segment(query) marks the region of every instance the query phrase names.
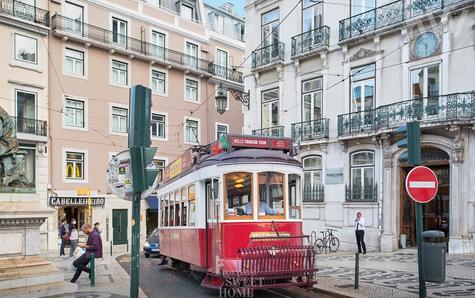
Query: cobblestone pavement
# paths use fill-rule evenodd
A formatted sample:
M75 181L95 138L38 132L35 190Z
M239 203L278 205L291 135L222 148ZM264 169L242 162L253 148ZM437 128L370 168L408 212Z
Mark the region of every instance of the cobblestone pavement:
M415 250L401 250L394 253L370 253L366 255L360 255L360 282L363 284L368 284L399 291L401 297L407 296L418 293L418 280L417 255ZM475 297L475 254L469 254L465 255L447 255L447 260L446 281L441 284L426 282L428 295L434 297ZM354 275L355 255L351 253L339 253L330 255L319 255L317 258L317 263L319 270L317 277L339 279L349 281L354 280Z
M185 298L189 297L198 298L219 297L219 291L201 287L199 278L193 278L190 274L172 269L167 266L158 266L160 259L154 258L145 258L141 255L140 264L140 286L147 296L154 298L169 297L174 297ZM294 297L303 298L319 297L326 298L332 297L327 295L298 288L289 288L291 289L265 290L256 291L254 297L257 298L272 298L277 297L290 298ZM129 272L130 264L130 258L127 254L116 259L127 272Z

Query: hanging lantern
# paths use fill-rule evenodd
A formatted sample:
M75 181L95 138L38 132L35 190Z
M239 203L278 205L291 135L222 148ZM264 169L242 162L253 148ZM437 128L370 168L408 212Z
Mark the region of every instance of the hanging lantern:
M222 84L219 84L217 91L216 98L216 103L217 111L219 114L223 114L225 112L227 105L227 91L223 88Z

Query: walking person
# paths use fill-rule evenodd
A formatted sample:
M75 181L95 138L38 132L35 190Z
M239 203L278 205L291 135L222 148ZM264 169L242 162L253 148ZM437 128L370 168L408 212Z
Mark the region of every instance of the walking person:
M70 257L73 257L74 250L75 250L78 243L79 238L79 234L76 225L76 220L74 219L72 219L70 226Z
M102 233L102 229L101 229L99 221L98 223L97 221L94 225L94 230L98 232L98 233Z
M92 254L94 254L95 258L102 258L102 240L99 232L93 230L89 224L85 224L82 226L82 230L88 237L86 244L80 243L79 247L86 249L86 252L79 257L78 259L73 262L73 264L77 269L71 281L74 284L84 270L91 275L91 270L86 266L89 264Z
M366 246L364 240L365 220L361 212L357 212L355 222L354 224L355 228L355 232L358 250L358 253L361 253L366 254Z
M69 233L68 228L68 226L66 218L64 218L61 220L60 231L61 244L60 249L60 256L65 256L65 254L64 250L67 240L69 236L68 233Z

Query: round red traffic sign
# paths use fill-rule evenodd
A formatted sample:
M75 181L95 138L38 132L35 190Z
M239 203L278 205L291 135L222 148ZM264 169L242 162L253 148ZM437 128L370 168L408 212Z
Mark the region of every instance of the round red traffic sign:
M405 182L406 190L411 198L415 201L421 203L427 203L434 198L438 191L438 182L436 174L432 170L427 167L423 166L417 166L410 171L407 176Z

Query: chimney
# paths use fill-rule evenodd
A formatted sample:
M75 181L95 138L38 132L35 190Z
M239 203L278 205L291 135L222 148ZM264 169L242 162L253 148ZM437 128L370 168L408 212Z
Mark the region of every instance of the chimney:
M220 7L221 8L227 12L231 14L233 14L234 6L234 4L229 2L227 2Z

